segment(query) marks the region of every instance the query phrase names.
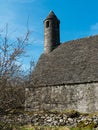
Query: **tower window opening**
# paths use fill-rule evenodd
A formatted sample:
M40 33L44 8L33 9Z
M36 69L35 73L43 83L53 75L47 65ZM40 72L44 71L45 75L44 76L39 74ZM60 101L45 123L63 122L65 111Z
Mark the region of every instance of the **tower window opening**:
M49 26L49 21L47 21L46 24L46 28L50 27Z
M57 23L57 27L59 28L59 23Z

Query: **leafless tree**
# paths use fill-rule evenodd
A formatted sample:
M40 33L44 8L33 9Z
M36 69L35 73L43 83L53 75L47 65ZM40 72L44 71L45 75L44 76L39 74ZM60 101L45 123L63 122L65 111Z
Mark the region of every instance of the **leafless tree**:
M6 25L5 32L5 34L1 32L0 37L0 111L2 111L2 110L6 112L10 111L13 108L19 107L23 105L24 99L23 94L24 96L24 91L23 87L25 87L25 84L24 77L25 76L21 75L21 64L19 62L19 58L23 55L25 46L28 41L29 36L30 32L28 29L24 37L17 37L15 40L9 39L8 32L8 25Z

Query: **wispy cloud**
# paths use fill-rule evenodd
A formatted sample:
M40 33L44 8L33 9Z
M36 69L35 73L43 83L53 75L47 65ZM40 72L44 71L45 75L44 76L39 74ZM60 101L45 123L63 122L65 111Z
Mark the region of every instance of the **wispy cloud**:
M98 22L94 23L96 24L91 25L90 30L92 34L93 35L98 34Z
M8 2L13 2L24 3L28 3L36 1L37 0L8 0Z
M34 6L32 10L32 3L38 1L36 0L0 0L0 30L5 28L5 25L8 24L8 38L9 38L13 41L17 40L16 39L16 37L20 37L25 36L25 34L27 31L27 22L28 22L29 29L33 32L32 33L29 39L30 39L29 44L30 42L30 46L27 46L25 50L26 51L26 55L29 57L21 59L23 60L23 64L27 66L26 69L29 65L29 62L32 57L33 57L34 61L36 62L43 50L43 37L40 31L41 31L41 27L39 23L39 20L37 23L37 18L36 13L30 13L36 11L36 9ZM28 15L30 16L29 19L28 19ZM27 3L29 4L24 4ZM4 33L3 36L5 35ZM28 21L26 20L30 20Z
M96 24L92 25L91 26L91 30L98 30L98 21Z

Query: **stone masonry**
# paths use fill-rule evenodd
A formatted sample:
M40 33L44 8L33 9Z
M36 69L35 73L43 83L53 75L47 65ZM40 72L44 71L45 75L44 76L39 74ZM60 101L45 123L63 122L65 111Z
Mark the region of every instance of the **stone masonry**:
M60 85L54 86L47 86L31 88L26 88L26 100L25 104L26 110L32 111L47 110L63 110L68 109L72 110L76 110L80 112L93 112L98 111L98 84L97 82L93 83L79 84Z

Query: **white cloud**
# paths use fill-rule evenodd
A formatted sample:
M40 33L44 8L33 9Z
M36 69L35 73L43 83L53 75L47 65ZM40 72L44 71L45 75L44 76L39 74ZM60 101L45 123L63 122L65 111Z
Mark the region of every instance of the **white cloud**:
M29 13L32 13L28 11L29 4L27 8L27 4L23 5L22 4L23 3L28 3L36 1L37 0L0 0L0 31L3 27L4 30L6 24L8 23L8 35L9 33L8 38L9 38L13 41L18 37L25 35L25 34L27 30L27 18ZM29 28L32 32L32 35L30 37L30 43L33 45L30 47L26 48L26 55L30 56L29 57L28 59L28 56L26 61L25 57L23 63L26 67L27 68L29 64L28 64L31 58L33 57L34 61L36 62L43 50L43 43L42 38L43 38L40 33L40 25L37 24L37 19L35 23L34 21L35 16L36 15L32 14L29 20ZM5 35L4 33L3 35ZM21 6L20 4L21 3ZM38 22L39 24L39 21Z
M96 24L91 25L90 30L91 35L95 35L98 34L98 22L94 23Z
M8 2L15 2L24 3L28 3L36 1L34 0L8 0Z
M96 24L92 25L91 26L91 30L98 30L98 21Z

